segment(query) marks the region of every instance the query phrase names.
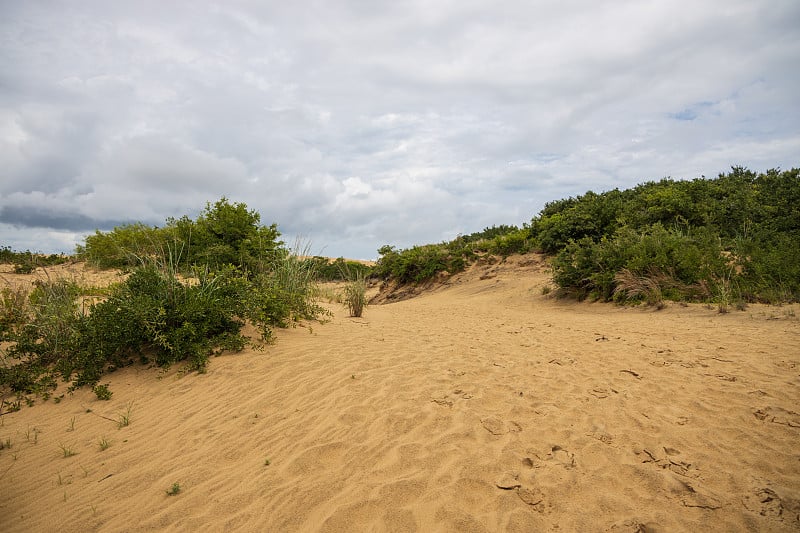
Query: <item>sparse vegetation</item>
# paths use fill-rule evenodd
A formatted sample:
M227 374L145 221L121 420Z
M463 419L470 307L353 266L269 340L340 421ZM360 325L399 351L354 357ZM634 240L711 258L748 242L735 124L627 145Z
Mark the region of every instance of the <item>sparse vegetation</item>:
M170 488L166 490L166 494L169 496L174 496L180 493L182 489L180 484L176 481Z
M131 421L131 416L133 404L133 400L127 404L125 412L119 414L118 419L118 429L129 426Z
M77 452L73 450L73 448L69 446L63 444L59 444L59 446L62 452L64 458L72 457L73 456L77 455Z

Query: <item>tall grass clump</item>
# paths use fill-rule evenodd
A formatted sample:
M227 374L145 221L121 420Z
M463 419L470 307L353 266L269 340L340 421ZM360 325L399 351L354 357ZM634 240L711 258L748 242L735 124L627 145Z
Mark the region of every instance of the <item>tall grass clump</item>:
M253 318L265 327L263 332L268 336L270 327L287 327L301 319L314 319L325 315L327 311L317 303L318 290L315 263L305 260L309 247L298 242L292 250L282 248L274 250L262 269L256 274L253 280L254 297Z
M351 270L344 266L342 273L342 278L346 280L343 290L342 301L347 308L351 317L361 317L367 304L367 299L366 295L367 287L367 279L365 271L361 269L357 269Z
M361 278L346 282L344 289L344 296L343 300L347 307L351 317L361 317L364 309L367 305L366 290L366 280Z

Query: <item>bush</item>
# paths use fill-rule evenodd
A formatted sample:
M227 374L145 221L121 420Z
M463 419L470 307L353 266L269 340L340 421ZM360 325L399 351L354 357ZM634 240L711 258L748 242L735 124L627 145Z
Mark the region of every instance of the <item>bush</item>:
M531 251L532 247L532 242L530 238L530 232L527 228L494 237L488 244L487 249L489 253L506 257L513 254L522 254Z
M346 260L340 257L331 262L328 258L316 256L305 260L311 263L311 267L316 274L316 278L321 281L346 281L349 275L357 275L366 278L370 276L373 270L372 267L357 261Z
M664 229L659 223L641 233L628 229L621 229L613 238L602 238L597 244L589 237L570 243L553 260L554 280L563 291L581 299L588 296L607 301L613 299L635 299L650 294L650 299L656 298L657 292L670 299L694 299L708 295L708 288L717 279L724 275L726 261L718 242L704 234L692 236Z
M273 327L285 327L301 319L317 319L327 311L316 303L315 264L301 259L304 254L287 251L278 240L277 226L259 226L260 216L242 204L231 204L224 198L213 205L209 204L196 222L186 217L169 221L164 229L135 224L119 227L106 234L100 232L88 237L81 252L95 264L103 266L124 266L132 271L125 281L109 288L105 299L90 306L88 313L79 313L77 302L82 290L73 282L62 280L40 282L30 294L3 290L0 311L0 340L10 344L0 366L0 384L20 394L40 393L46 396L59 375L74 386L93 385L98 398L110 394L106 386L96 385L104 373L137 361L151 361L161 367L184 361L191 370L204 371L210 356L222 350L241 350L247 341L240 332L247 319L260 329L264 339L270 339Z
M133 268L145 261L168 257L173 258L175 263L187 265L204 265L216 270L227 265L233 265L250 275L264 269L271 256L283 243L277 239L280 235L275 224L263 227L260 223L260 215L242 203L232 203L224 197L213 204L208 203L197 219L193 220L186 216L167 219L165 228L153 227L138 223L119 226L106 233L98 231L86 238L84 246L78 248L78 254L92 264L101 268Z
M186 361L189 369L203 372L211 355L222 350L240 351L247 341L240 333L245 320L251 319L267 338L273 325L285 325L300 318L316 318L323 310L314 303L310 274L293 271L290 267L278 268L274 276L265 275L261 283L249 280L233 267L226 267L216 272L198 267L191 282L181 280L175 271L153 263L136 268L124 282L114 287L104 301L94 304L86 315L78 313L76 299L80 291L74 283L63 281L43 283L36 287L30 298L32 312L28 322L16 332L10 327L5 338L13 343L8 351L11 361L0 367L0 382L18 393L43 393L55 387L54 373L76 386L95 385L105 372L139 361L151 361L160 367ZM285 256L283 262L294 265L293 257Z
M629 190L593 193L548 204L531 223L531 240L542 250L556 255L554 276L563 293L610 299L618 285L642 283L647 279L657 283L665 298L712 298L716 301L792 301L800 298L800 169L785 171L772 170L759 174L734 166L730 172L713 179L648 182ZM626 299L629 292L648 298L637 291L618 290L615 299Z
M462 271L467 264L463 252L454 252L445 245L433 245L417 246L397 252L393 247L386 245L379 250L380 257L375 268L375 275L384 279L394 279L402 283L418 283L432 278L440 272L456 273Z
M269 263L270 267L258 274L254 280L254 286L257 302L255 320L268 326L286 327L292 323L304 319L314 319L328 312L316 303L317 293L315 263L301 259L305 256L304 251L297 249L293 252L283 249L274 252Z
M4 287L0 293L0 342L7 340L12 336L27 322L30 313L29 292L20 287Z

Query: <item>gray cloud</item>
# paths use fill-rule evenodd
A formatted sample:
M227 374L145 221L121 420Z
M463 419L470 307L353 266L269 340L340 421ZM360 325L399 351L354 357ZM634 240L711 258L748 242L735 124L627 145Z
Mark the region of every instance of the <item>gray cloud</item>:
M0 241L24 248L67 251L88 231L131 219L159 225L169 216L192 215L223 195L257 209L266 223L277 222L286 236L303 235L328 254L372 258L381 244L409 245L442 240L494 224L527 222L548 201L587 191L631 186L649 178L712 176L737 164L760 170L797 166L800 149L800 78L795 63L800 54L800 5L790 0L763 3L744 1L618 3L558 2L362 2L184 2L5 2L0 12Z

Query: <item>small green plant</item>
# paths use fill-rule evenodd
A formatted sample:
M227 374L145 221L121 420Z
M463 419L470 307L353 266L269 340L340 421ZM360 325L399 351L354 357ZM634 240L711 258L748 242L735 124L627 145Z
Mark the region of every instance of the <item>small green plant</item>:
M119 413L118 424L118 428L120 429L124 427L127 427L130 423L133 401L128 403L125 413Z
M92 389L96 396L98 400L106 401L110 400L113 394L109 389L107 384L96 384Z
M72 447L67 446L63 444L58 445L62 451L63 457L66 458L71 457L77 455L77 452L72 449Z
M107 438L103 437L98 441L98 446L100 451L104 451L110 447L110 442Z
M166 490L166 494L169 496L174 496L180 493L181 491L181 485L177 482L176 482L170 487L171 488Z
M29 427L26 431L26 440L27 442L31 442L34 444L38 443L38 434L41 432L35 427L31 428Z
M75 429L75 417L72 417L70 421L69 425L67 429L67 432L73 432Z
M5 441L0 441L0 450L12 448L12 444L10 438L6 438Z
M266 458L264 464L265 466L269 466L271 463L270 459L268 458Z

